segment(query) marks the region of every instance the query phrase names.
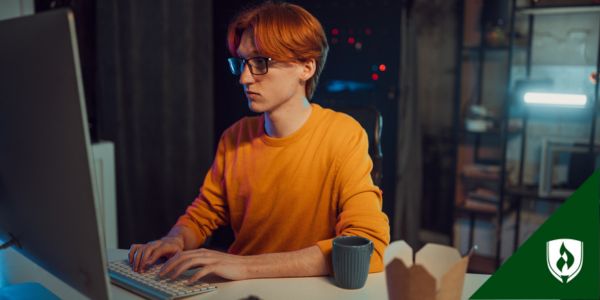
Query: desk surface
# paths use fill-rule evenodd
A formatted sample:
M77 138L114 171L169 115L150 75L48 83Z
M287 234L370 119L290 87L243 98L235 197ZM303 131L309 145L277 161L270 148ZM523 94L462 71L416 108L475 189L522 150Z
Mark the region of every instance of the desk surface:
M213 292L187 299L244 299L251 295L257 296L264 300L275 299L388 299L386 287L385 273L370 274L365 287L358 290L346 290L339 288L333 284L329 277L290 278L272 279L262 279L217 283L218 291ZM0 252L0 287L6 284L16 284L26 282L38 282L62 299L85 299L84 296L31 261L12 249L6 249ZM467 274L464 285L462 299L468 299L490 275L483 275ZM110 285L113 299L141 299L141 298L115 285ZM108 250L108 260L126 259L128 250Z
M387 299L387 295L385 273L369 274L365 288L357 290L345 290L334 285L331 278L327 277L287 278L243 280L217 283L218 291L196 296L188 299L242 299L252 295L264 300L275 299ZM465 280L462 299L468 299L490 275L467 274ZM111 285L113 299L142 299L115 285ZM109 250L108 254L109 260L126 259L128 250Z

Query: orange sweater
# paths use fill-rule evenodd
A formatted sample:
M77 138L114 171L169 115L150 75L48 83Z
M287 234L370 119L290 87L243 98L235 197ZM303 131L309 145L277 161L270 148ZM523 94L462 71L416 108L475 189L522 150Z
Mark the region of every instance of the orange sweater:
M312 104L312 112L305 124L290 136L283 138L272 138L264 133L264 116L243 118L225 131L220 140L214 162L205 179L199 195L176 224L190 228L203 240L219 226L231 225L236 238L228 251L233 254L246 255L291 251L318 245L331 264L332 237L343 235L356 235L365 237L373 241L375 249L371 259L370 272L378 272L384 269L382 260L385 248L389 242L389 220L382 210L382 194L379 188L373 184L370 174L372 162L368 154L368 138L361 125L349 116Z

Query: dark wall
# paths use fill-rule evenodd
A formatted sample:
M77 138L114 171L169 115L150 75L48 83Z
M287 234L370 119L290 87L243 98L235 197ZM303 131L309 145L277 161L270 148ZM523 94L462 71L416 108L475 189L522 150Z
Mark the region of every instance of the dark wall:
M105 0L96 2L97 88L97 115L100 138L114 141L116 145L119 237L120 247L128 247L131 242L144 242L161 237L168 231L187 206L196 196L214 156L213 101L213 80L212 9L211 1L160 1L150 4L144 1L126 0Z

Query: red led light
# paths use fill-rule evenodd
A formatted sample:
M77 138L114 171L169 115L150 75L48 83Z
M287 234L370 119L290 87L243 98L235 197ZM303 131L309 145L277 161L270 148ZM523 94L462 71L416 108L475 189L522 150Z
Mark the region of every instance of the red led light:
M375 81L379 79L379 75L376 73L375 73L371 74L372 81L373 80Z
M337 35L339 34L339 30L338 28L334 28L331 30L331 34L333 35Z
M347 41L349 44L354 44L355 42L355 38L353 37L349 37Z
M386 65L384 64L380 64L378 68L379 70L379 71L383 72L386 71Z

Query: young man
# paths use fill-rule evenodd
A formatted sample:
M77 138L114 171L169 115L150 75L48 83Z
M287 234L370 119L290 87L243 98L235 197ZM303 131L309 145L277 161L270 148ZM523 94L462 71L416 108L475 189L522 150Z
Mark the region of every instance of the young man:
M250 109L262 116L243 118L225 131L220 140L214 162L205 179L199 195L167 235L160 240L130 246L129 259L135 271L142 271L161 257L169 258L162 268L161 275L175 278L188 269L202 267L189 281L195 281L210 273L232 280L272 277L292 277L325 275L331 272L332 239L340 235L357 235L373 240L375 250L371 259L370 272L378 272L383 270L382 256L389 241L389 222L382 210L382 193L373 183L370 174L372 163L368 154L368 139L366 133L356 121L346 115L309 103L326 60L328 48L326 37L319 21L301 7L292 4L268 2L241 13L229 26L228 43L231 54L229 64L234 75L239 75ZM232 226L236 239L226 253L199 248L217 226Z

